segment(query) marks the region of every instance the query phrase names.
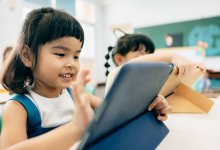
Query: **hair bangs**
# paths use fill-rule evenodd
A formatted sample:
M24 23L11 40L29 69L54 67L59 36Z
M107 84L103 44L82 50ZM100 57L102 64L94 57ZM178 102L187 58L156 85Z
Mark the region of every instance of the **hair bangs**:
M143 47L141 46L145 46L146 53L147 52L153 53L155 49L155 47L153 43L149 38L144 35L139 34L135 34L130 40L130 46L129 44L130 48L128 48L132 50L130 51L136 51L141 50L139 49Z
M38 28L38 32L36 33L36 37L34 41L36 41L36 44L33 45L42 45L64 37L74 37L82 42L82 46L83 48L84 38L84 32L80 24L75 19L75 18L69 15L64 12L60 13L61 12L54 12L54 14L49 14L45 15L39 23Z

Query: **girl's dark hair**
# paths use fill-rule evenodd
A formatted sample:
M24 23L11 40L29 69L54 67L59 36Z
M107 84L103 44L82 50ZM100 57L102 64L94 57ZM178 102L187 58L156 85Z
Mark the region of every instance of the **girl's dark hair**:
M74 37L82 42L82 47L84 42L84 33L82 28L79 22L72 16L65 12L61 10L57 10L49 7L45 8L36 9L30 12L27 17L24 23L18 42L17 46L11 58L6 65L3 71L3 75L2 80L4 88L14 93L21 94L28 93L28 87L34 83L34 78L33 74L37 62L38 56L38 51L40 46L58 39L65 37ZM31 54L33 60L33 64L31 68L27 67L22 63L21 56L22 49L26 47L31 50Z
M146 50L146 52L150 53L154 53L155 47L154 43L153 42L150 38L143 34L136 33L132 34L126 34L123 30L124 35L120 37L117 41L115 46L114 47L110 46L108 48L108 53L105 57L107 61L104 66L107 68L106 75L107 76L109 72L108 69L110 66L109 62L108 64L108 60L110 57L110 53L111 51L111 56L114 63L117 65L114 59L114 55L117 54L121 54L119 55L124 56L128 53L132 51L139 51L141 46L145 46ZM122 32L122 30L118 30L121 32Z

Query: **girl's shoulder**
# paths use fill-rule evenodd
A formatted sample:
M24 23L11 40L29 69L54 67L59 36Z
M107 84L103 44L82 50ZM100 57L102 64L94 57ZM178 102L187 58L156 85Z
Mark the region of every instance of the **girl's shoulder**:
M13 100L9 100L5 103L2 113L2 117L6 116L5 117L8 118L7 116L12 117L10 118L14 118L11 116L25 116L26 118L27 114L27 113L24 107L20 102Z
M4 106L5 109L9 108L12 109L20 109L24 110L25 108L22 102L20 101L28 101L28 97L24 96L26 95L15 94L11 96L9 100L8 100Z
M8 100L4 106L2 113L2 133L1 133L3 137L11 136L10 141L14 139L16 139L20 137L23 137L27 134L24 132L19 132L21 131L25 131L26 129L27 117L27 113L25 109L22 105L22 104L17 101L12 100ZM20 131L18 132L14 133L16 132L14 131ZM16 135L16 136L13 135L17 134Z

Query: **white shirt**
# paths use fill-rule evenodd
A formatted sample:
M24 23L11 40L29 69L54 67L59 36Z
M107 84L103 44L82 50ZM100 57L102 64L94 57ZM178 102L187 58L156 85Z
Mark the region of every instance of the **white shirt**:
M41 121L41 126L44 127L53 127L58 126L64 124L68 122L72 119L73 116L74 104L73 100L70 95L68 91L66 89L62 91L62 94L57 97L53 98L47 98L40 95L31 90L30 92L30 96L29 94L27 95L26 96L31 99L38 109L40 113Z

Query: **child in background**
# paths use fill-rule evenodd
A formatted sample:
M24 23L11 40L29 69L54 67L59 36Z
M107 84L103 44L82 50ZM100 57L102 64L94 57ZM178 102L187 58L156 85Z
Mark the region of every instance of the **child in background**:
M0 85L0 104L5 103L9 97L9 95L8 91L3 88L1 84ZM2 54L3 58L3 59L2 63L3 67L6 62L6 59L7 61L10 57L10 56L12 53L13 48L10 46L9 46L5 48L3 52L3 56ZM1 74L3 73L0 73L0 82L1 80ZM2 69L1 70L2 72Z
M84 33L82 28L78 21L73 17L65 12L51 8L42 8L31 11L28 15L24 23L22 31L16 48L11 58L6 65L3 74L3 86L8 90L16 94L6 103L3 113L1 140L2 149L13 150L32 150L37 149L46 150L50 149L55 150L62 150L67 149L79 140L82 134L93 116L93 110L97 105L101 103L100 99L90 95L85 91L85 86L89 81L88 76L89 72L85 70L79 71L80 67L79 60L80 53L84 42ZM160 120L166 119L166 115L171 111L169 106L165 100L158 98L149 106L149 109L157 109L164 117L161 116ZM156 56L149 59L159 59L163 57ZM162 59L166 61L171 56L167 56ZM69 92L69 87L73 87L73 90ZM73 101L71 92L75 100Z
M152 40L148 37L146 35L134 33L135 34L128 34L123 31L120 29L114 29L114 34L117 30L123 33L124 35L119 38L118 39L114 47L110 46L109 48L108 46L108 54L104 57L108 60L107 61L104 66L107 68L106 74L107 78L105 89L105 94L109 90L115 78L121 67L124 63L138 61L149 61L156 62L154 61L162 62L166 62L174 64L178 68L179 72L178 71L178 76L187 76L191 75L192 71L195 67L198 67L205 71L205 67L204 64L195 63L190 61L184 57L181 56L177 54L170 52L161 52L156 54L152 54L155 50L155 46ZM112 59L116 66L121 66L114 69L109 73L108 69L111 65L107 62L110 57L110 52L112 52ZM170 56L171 59L166 59L167 56Z
M3 62L6 62L6 59L8 59L12 53L13 47L9 46L5 48L3 54Z
M10 56L12 53L13 48L10 46L6 47L3 51L2 60L3 60L2 63L2 67L6 62L6 61ZM2 70L3 66L2 68L1 66L1 72ZM1 73L0 75L0 80L1 78Z
M128 34L121 30L116 28L114 31L115 34L115 31L119 31L125 34L119 38L116 43L115 47L109 46L108 49L108 54L104 57L108 60L110 58L110 54L109 54L111 51L111 57L115 65L118 66L124 63L133 58L147 54L154 53L155 49L155 46L152 40L147 36L143 34L133 33L135 34ZM110 67L109 63L107 62L105 65L106 68ZM107 69L106 75L106 77L109 73Z

